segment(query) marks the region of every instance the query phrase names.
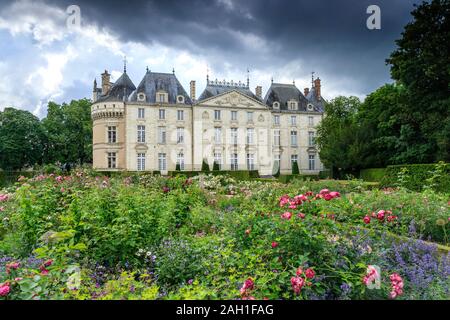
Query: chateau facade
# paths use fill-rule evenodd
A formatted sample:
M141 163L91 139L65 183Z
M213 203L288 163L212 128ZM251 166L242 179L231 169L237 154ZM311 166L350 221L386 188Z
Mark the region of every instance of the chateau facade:
M176 170L177 163L182 171L201 171L202 161L207 161L211 169L216 162L222 170L258 170L260 175L272 175L280 168L280 174L291 174L294 161L298 164L301 174L315 174L323 169L314 140L316 128L324 115L324 101L321 96L321 79L313 79L312 88L306 88L303 93L293 84L272 83L264 98L260 86L256 87L255 94L250 90L249 83L218 81L211 81L207 77L207 85L197 100L195 81L191 81L189 95L173 73L156 73L148 70L138 86L134 85L124 67L124 73L115 83L111 83L108 71L103 72L101 87L94 80L93 101L91 111L93 122L93 167L98 170L111 171L159 171L163 174Z

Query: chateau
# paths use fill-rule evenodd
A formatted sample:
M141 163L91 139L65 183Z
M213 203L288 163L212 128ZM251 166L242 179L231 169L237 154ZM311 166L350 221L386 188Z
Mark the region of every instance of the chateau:
M108 71L103 72L101 87L94 81L92 113L93 125L93 165L95 169L109 171L159 171L163 174L176 170L177 164L183 171L201 171L202 161L207 161L211 169L216 162L222 170L258 170L260 175L272 175L280 168L281 174L291 174L293 162L297 162L301 174L315 174L323 169L315 143L316 128L324 115L324 101L321 95L321 79L313 79L312 88L306 88L303 93L293 84L272 83L265 96L262 96L262 86L257 86L254 93L250 89L248 76L246 83L211 80L207 77L207 84L200 96L196 98L196 81L191 81L188 95L174 73L158 73L148 70L137 88L128 75L125 67L122 75L115 83L111 83Z

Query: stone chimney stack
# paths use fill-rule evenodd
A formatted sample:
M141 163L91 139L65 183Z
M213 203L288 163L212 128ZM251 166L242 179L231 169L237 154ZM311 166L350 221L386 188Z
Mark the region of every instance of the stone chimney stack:
M102 94L105 95L108 93L111 87L111 84L110 79L111 75L109 74L107 70L105 70L105 72L101 75L102 77Z
M193 102L196 100L196 81L192 80L190 83L190 97Z
M255 90L255 92L256 96L260 99L262 99L262 86L257 86Z
M314 80L314 85L316 93L316 96L317 100L320 100L321 96L321 82L320 78L318 78Z
M304 96L306 97L309 93L309 88L304 88Z

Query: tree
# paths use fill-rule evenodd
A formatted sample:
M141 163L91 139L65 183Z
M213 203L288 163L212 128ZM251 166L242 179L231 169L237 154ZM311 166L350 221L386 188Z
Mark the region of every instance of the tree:
M297 161L294 161L292 165L292 174L294 175L298 175L299 173L299 169Z
M208 164L206 159L203 159L201 171L204 172L210 172L210 169L209 164Z
M29 112L7 107L3 112L0 112L0 168L7 170L18 170L24 167L42 163L44 133L40 122L38 118Z
M417 137L417 143L408 146L408 150L401 155L399 161L429 162L441 160L450 160L450 63L449 55L450 49L450 0L434 0L430 2L424 2L415 8L412 13L414 20L405 26L401 39L395 41L398 47L386 62L391 65L391 72L392 78L405 87L407 92L406 108L402 111L410 117L401 130L405 139L401 142L406 144Z
M81 100L74 100L69 104L65 104L59 105L53 102L49 102L47 117L42 121L47 137L45 147L45 157L44 159L46 163L54 163L56 162L67 163L71 162L80 164L92 161L92 124L90 108L91 102L85 98Z
M181 171L181 167L179 163L176 163L176 167L175 171L177 171L177 172Z
M216 161L214 161L213 166L213 171L220 171L220 167L218 162Z

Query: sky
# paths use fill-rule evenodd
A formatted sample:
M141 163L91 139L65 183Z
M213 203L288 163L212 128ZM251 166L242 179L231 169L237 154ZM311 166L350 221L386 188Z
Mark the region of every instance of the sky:
M245 82L249 71L251 90L261 84L264 95L272 81L280 83L295 83L300 90L311 85L312 72L322 80L322 94L328 101L340 95L364 97L384 84L391 82L389 68L384 62L395 48L395 40L400 38L403 28L412 18L410 14L418 0L317 0L313 1L255 0L104 1L78 0L1 0L0 5L0 110L11 107L27 110L41 118L46 116L46 108L49 101L60 103L92 96L93 81L101 82L101 74L105 69L112 73L113 82L122 74L125 55L127 62L127 72L137 87L144 75L147 67L154 72L174 72L188 93L190 80L197 80L197 97L206 86L206 73L212 79ZM371 15L366 12L370 4L380 7L380 29L368 30L366 22ZM79 21L76 12L67 8L71 5L76 5L80 10Z

